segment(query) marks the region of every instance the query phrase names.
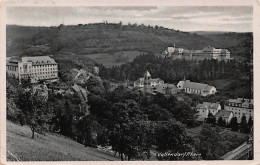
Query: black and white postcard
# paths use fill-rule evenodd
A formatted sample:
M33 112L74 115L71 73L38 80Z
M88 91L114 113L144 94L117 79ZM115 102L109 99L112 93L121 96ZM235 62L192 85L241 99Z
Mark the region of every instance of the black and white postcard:
M112 161L116 163L169 164L175 163L200 164L259 164L259 106L258 89L259 39L259 1L205 1L201 0L180 2L176 1L150 1L146 0L126 1L67 1L18 1L6 1L1 3L1 55L1 83L1 164L87 164L106 163Z

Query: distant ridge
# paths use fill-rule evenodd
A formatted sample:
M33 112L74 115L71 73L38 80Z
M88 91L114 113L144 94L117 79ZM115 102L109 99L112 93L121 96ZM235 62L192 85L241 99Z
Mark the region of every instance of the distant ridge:
M218 34L233 33L251 33L249 32L238 32L224 31L190 31L189 33L195 34L193 33L195 33L199 35L214 34Z

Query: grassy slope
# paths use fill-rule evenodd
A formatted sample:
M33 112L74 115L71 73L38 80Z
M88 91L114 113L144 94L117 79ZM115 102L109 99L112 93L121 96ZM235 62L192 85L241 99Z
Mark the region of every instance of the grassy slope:
M136 57L142 53L143 52L135 51L120 51L122 52L106 53L100 53L87 55L89 58L94 60L94 61L103 65L106 66L120 65L125 63L130 62Z
M26 126L21 127L20 125L17 125L7 120L7 151L8 149L7 156L7 160L11 161L15 160L14 156L15 157L22 161L101 161L120 160L116 157L113 157L113 153L104 152L99 150L95 148L87 147L87 148L83 145L57 134L47 134L46 136L37 134L35 139L31 139L31 133L30 129Z

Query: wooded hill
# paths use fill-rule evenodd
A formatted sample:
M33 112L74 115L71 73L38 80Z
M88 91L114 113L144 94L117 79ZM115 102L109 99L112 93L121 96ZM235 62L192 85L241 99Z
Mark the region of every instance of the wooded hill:
M115 24L105 22L105 23L70 25L69 26L61 25L57 27L30 27L11 25L7 25L7 56L20 55L36 55L55 54L63 52L68 52L80 55L86 55L100 53L111 53L123 51L134 51L160 53L168 46L172 46L174 42L177 47L182 47L188 49L201 49L206 46L210 45L219 48L229 48L235 52L234 54L231 50L231 56L239 55L248 57L251 54L247 51L252 49L252 33L235 33L213 34L199 35L195 33L184 32L177 30L156 26L155 27L135 24L122 25L121 23Z

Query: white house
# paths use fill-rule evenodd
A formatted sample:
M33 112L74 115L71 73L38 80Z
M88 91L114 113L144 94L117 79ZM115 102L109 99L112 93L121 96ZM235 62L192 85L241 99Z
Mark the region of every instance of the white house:
M233 117L233 112L232 111L220 110L219 112L218 110L218 114L217 112L215 116L217 122L220 117L223 119L221 120L223 120L227 123L225 124L229 124L231 120Z
M180 81L177 85L177 88L181 90L183 89L185 93L193 94L197 94L202 96L206 96L214 94L217 92L216 88L213 86L207 85L209 84L204 84L200 83L192 82L189 80L182 80L184 81Z
M214 116L215 116L217 112L221 110L221 105L218 103L203 102L202 104L198 104L196 107L197 112L196 116L198 117L198 120L202 121L204 119L208 118L209 113L210 113Z

